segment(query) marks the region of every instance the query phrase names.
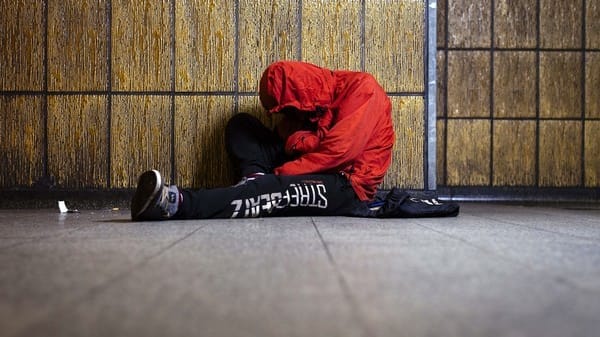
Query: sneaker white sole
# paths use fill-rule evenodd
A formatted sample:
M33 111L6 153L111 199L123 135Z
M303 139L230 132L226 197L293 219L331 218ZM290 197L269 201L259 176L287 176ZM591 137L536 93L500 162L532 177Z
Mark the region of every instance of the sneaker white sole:
M139 218L141 214L147 210L152 200L154 200L156 196L160 190L162 186L162 178L158 170L153 170L144 172L141 176L140 176L135 194L132 201L132 219L135 220ZM140 198L144 199L142 206L140 208L138 205L140 202ZM137 211L134 210L139 207Z

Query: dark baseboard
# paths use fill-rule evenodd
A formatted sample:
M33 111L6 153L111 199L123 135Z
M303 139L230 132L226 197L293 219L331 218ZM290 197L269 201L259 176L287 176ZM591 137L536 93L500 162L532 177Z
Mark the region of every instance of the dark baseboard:
M519 187L440 187L435 191L408 191L413 195L420 198L432 198L436 197L444 201L467 202L494 202L524 204L549 204L553 203L572 204L585 204L600 205L600 188L541 188ZM0 208L11 209L57 208L58 201L65 201L69 208L78 209L128 209L134 189L106 190L77 190L55 189L5 189L0 191Z
M437 191L438 197L442 200L450 200L460 202L493 202L516 203L600 203L600 188L554 188L512 187L438 187Z
M0 208L9 209L58 208L58 201L65 201L68 208L73 209L114 209L112 208L127 209L130 207L130 201L134 191L133 189L121 190L75 190L45 189L19 189L17 190L0 190Z

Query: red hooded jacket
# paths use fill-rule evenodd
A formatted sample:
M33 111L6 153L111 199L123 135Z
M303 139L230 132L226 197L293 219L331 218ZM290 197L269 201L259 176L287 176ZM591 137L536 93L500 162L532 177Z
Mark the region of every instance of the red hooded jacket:
M292 61L282 61L271 64L263 73L260 83L260 98L262 104L269 114L281 112L284 108L294 108L311 116L310 120L316 126L311 130L298 130L287 138L286 149L301 153L298 157L275 169L275 174L284 175L295 175L334 172L342 172L349 180L358 197L362 200L369 200L373 198L391 162L391 153L395 138L391 117L391 103L384 90L370 74L350 71L333 71L308 63Z

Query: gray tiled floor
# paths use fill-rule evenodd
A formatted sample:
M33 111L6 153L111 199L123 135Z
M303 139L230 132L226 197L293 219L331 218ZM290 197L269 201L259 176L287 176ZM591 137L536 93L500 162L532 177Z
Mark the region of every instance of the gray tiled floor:
M94 211L62 215L53 210L0 210L0 336L395 336L599 336L600 326L600 210L573 210L561 208L465 204L459 217L447 219L398 219L372 220L336 217L193 221L135 223L128 221L128 212Z

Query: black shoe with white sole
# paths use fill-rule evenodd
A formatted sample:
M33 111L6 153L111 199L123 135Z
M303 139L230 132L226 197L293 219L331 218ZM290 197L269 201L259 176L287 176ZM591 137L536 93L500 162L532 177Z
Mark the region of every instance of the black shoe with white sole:
M164 182L159 171L155 170L150 170L141 174L138 180L138 185L132 200L131 207L131 216L133 221L152 220L165 220L171 218L177 212L180 198L178 189L175 185L167 186Z

